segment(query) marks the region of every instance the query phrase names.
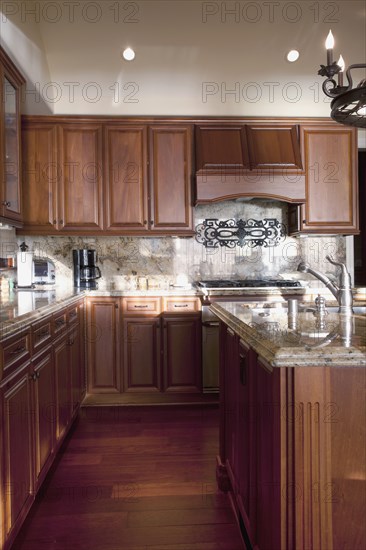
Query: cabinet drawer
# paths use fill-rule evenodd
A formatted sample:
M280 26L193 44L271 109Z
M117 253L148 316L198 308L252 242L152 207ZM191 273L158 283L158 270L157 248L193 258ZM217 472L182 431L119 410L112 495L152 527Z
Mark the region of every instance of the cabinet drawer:
M77 324L79 321L79 317L78 304L75 305L71 306L70 306L68 310L68 321L69 325Z
M30 342L30 334L28 330L26 333L19 337L10 338L2 343L1 349L2 357L2 363L4 367L4 371L8 369L17 367L28 360L30 356L31 345Z
M56 336L63 333L65 330L66 332L67 324L67 310L63 310L59 312L54 314L52 320L53 318L53 334Z
M130 298L123 298L122 302L123 306L123 313L130 315L142 315L147 314L152 315L156 314L157 316L161 311L160 298L158 297L146 298L132 297Z
M52 335L51 316L48 319L40 321L36 323L32 324L31 328L32 342L32 354L33 354L39 351L44 347L50 343Z
M199 312L201 309L201 303L199 297L167 297L163 299L163 311L166 312L182 313L189 312Z

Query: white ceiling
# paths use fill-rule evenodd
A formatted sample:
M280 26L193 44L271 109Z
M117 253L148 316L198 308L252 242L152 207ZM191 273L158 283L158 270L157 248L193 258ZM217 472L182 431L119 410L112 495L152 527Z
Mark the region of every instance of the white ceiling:
M106 0L92 1L72 0L15 2L3 0L1 24L2 44L28 77L25 112L32 113L132 115L194 115L329 116L329 101L321 91L322 78L317 75L320 63L326 63L324 42L330 27L336 39L335 61L341 52L347 64L366 62L366 0L324 1L256 1L146 0L126 1ZM134 48L137 56L133 62L125 62L120 55L126 45ZM285 53L293 47L300 51L300 60L292 65L285 60ZM39 90L38 99L31 91L35 85ZM362 77L359 71L356 81Z

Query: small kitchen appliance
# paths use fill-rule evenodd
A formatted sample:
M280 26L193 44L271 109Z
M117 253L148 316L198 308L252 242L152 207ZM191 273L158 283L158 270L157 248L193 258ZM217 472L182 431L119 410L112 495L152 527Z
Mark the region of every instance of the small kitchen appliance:
M23 242L20 246L20 250L17 254L17 288L22 289L33 289L40 284L46 288L51 285L55 285L55 267L52 261L47 258L39 258L34 257L33 252L28 252L28 246Z
M28 246L23 242L18 249L20 249L17 253L17 288L31 288L33 283L33 252L28 252Z
M94 289L98 288L97 280L102 276L99 267L95 265L97 262L97 255L96 250L90 249L78 249L73 251L74 284L74 286L78 288L89 289Z

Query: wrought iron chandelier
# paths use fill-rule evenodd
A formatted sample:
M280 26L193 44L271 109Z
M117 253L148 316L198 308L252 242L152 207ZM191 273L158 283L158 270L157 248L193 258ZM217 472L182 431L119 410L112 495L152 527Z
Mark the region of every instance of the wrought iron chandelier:
M355 69L366 69L366 63L363 63L350 65L346 71L348 85L344 85L343 78L345 67L344 61L341 55L337 62L333 61L333 57L334 37L330 29L325 45L327 52L327 65L321 65L321 69L318 72L319 75L327 77L322 86L324 92L328 97L332 98L331 107L331 117L337 122L347 125L366 128L366 78L363 78L357 87L353 88L353 83L351 71ZM338 77L338 83L334 78L336 74Z

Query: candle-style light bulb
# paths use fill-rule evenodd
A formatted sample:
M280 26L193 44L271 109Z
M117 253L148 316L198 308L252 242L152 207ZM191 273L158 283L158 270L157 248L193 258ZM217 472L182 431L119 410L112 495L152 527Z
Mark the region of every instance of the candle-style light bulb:
M334 37L331 30L330 30L327 37L325 44L326 49L333 49L334 47Z
M340 67L340 71L338 73L338 86L343 86L343 74L345 67L345 63L343 58L341 54L336 64Z
M340 55L339 60L338 58L337 65L341 67L340 71L343 72L345 68L345 62L342 55Z
M334 37L331 30L330 30L328 34L327 38L325 42L325 46L327 51L327 64L328 66L332 64L333 62L333 53L334 41Z

